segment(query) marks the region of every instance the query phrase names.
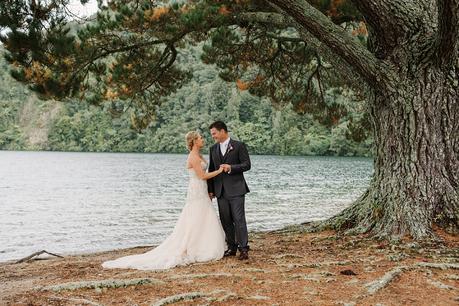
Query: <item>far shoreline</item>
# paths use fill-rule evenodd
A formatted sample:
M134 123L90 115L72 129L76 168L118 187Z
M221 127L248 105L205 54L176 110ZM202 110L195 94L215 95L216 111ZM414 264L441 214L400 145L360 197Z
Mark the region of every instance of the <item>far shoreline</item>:
M39 153L43 152L44 153L82 153L105 154L124 154L155 155L187 155L187 152L182 153L172 152L119 152L115 151L110 152L98 151L63 151L41 150L4 150L0 149L0 152L32 152ZM286 155L264 154L249 154L252 156L277 157L321 157L328 158L326 157L345 158L360 158L373 159L373 156L357 155L353 156L347 155ZM202 152L205 156L208 153L206 149Z

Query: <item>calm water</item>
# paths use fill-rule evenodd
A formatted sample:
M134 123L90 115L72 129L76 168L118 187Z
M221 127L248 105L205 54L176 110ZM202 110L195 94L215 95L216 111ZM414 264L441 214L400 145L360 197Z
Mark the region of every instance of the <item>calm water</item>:
M0 261L21 258L41 249L62 254L82 253L143 245L153 245L159 243L171 232L183 205L187 186L187 173L184 167L186 156L178 154L72 153L60 152L26 152L0 151ZM252 170L245 175L252 192L246 197L246 213L249 230L264 230L281 228L286 225L325 218L339 212L360 195L368 184L372 170L372 160L368 158L252 156Z

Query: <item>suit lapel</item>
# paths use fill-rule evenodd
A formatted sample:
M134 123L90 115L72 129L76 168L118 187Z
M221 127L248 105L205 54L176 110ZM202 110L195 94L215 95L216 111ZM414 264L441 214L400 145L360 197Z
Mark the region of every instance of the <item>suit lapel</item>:
M230 149L232 146L232 139L230 139L230 140L227 147L225 154L223 157L223 162L225 162L228 155L231 150Z

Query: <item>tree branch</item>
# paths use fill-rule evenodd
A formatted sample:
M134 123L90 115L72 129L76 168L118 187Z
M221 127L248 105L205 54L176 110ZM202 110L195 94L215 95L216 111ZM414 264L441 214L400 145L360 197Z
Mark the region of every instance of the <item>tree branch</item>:
M437 47L437 52L438 64L447 66L451 65L456 58L458 53L459 37L459 0L438 0L438 22L439 26L438 30Z
M293 28L298 32L300 39L313 49L331 62L333 62L336 71L339 71L340 78L347 81L349 85L353 85L360 88L362 81L359 74L356 73L355 69L346 62L334 52L326 45L320 41L304 28L297 23L294 19L281 13L265 12L253 12L249 13L242 13L237 16L238 21L237 24L250 22L264 24L273 25L280 29ZM275 7L277 11L281 11L279 8Z
M168 69L174 64L177 57L177 51L174 45L170 43L165 49L163 53L162 60L159 61L149 72L146 77L150 74L157 70L160 70L160 73L155 77L151 80L146 81L148 82L146 86L142 84L141 85L141 90L138 91L146 90L150 87L156 82L160 80L166 70ZM166 58L170 57L168 62L162 67L163 62Z
M389 68L385 66L383 62L379 61L374 55L343 29L335 24L327 17L304 0L290 0L286 1L276 0L270 0L271 3L277 6L294 19L302 28L306 30L330 48L335 53L352 66L355 70L370 86L384 90L388 89L392 80Z

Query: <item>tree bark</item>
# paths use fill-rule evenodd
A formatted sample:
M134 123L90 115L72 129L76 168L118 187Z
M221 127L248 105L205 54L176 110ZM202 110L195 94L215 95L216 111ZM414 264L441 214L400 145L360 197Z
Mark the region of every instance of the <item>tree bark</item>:
M373 123L375 146L374 174L369 188L354 204L337 216L327 221L326 224L338 229L346 229L360 233L369 232L380 238L408 236L418 239L435 236L433 232L433 223L452 232L459 233L459 105L457 101L459 94L458 79L453 80L441 70L433 66L400 83L396 92L389 94L375 91L373 101L370 105L370 113Z
M378 45L382 48L377 48L377 52L374 52L377 58L382 59L387 57L391 52L401 41L408 37L406 34L411 31L419 31L419 27L425 26L420 17L425 15L428 10L425 9L425 1L413 0L351 0L364 17L367 24L371 28L374 33L374 37L378 39Z
M454 60L457 60L456 56L458 51L459 37L459 0L438 0L438 21L439 27L437 45L437 60L443 67L450 67Z

